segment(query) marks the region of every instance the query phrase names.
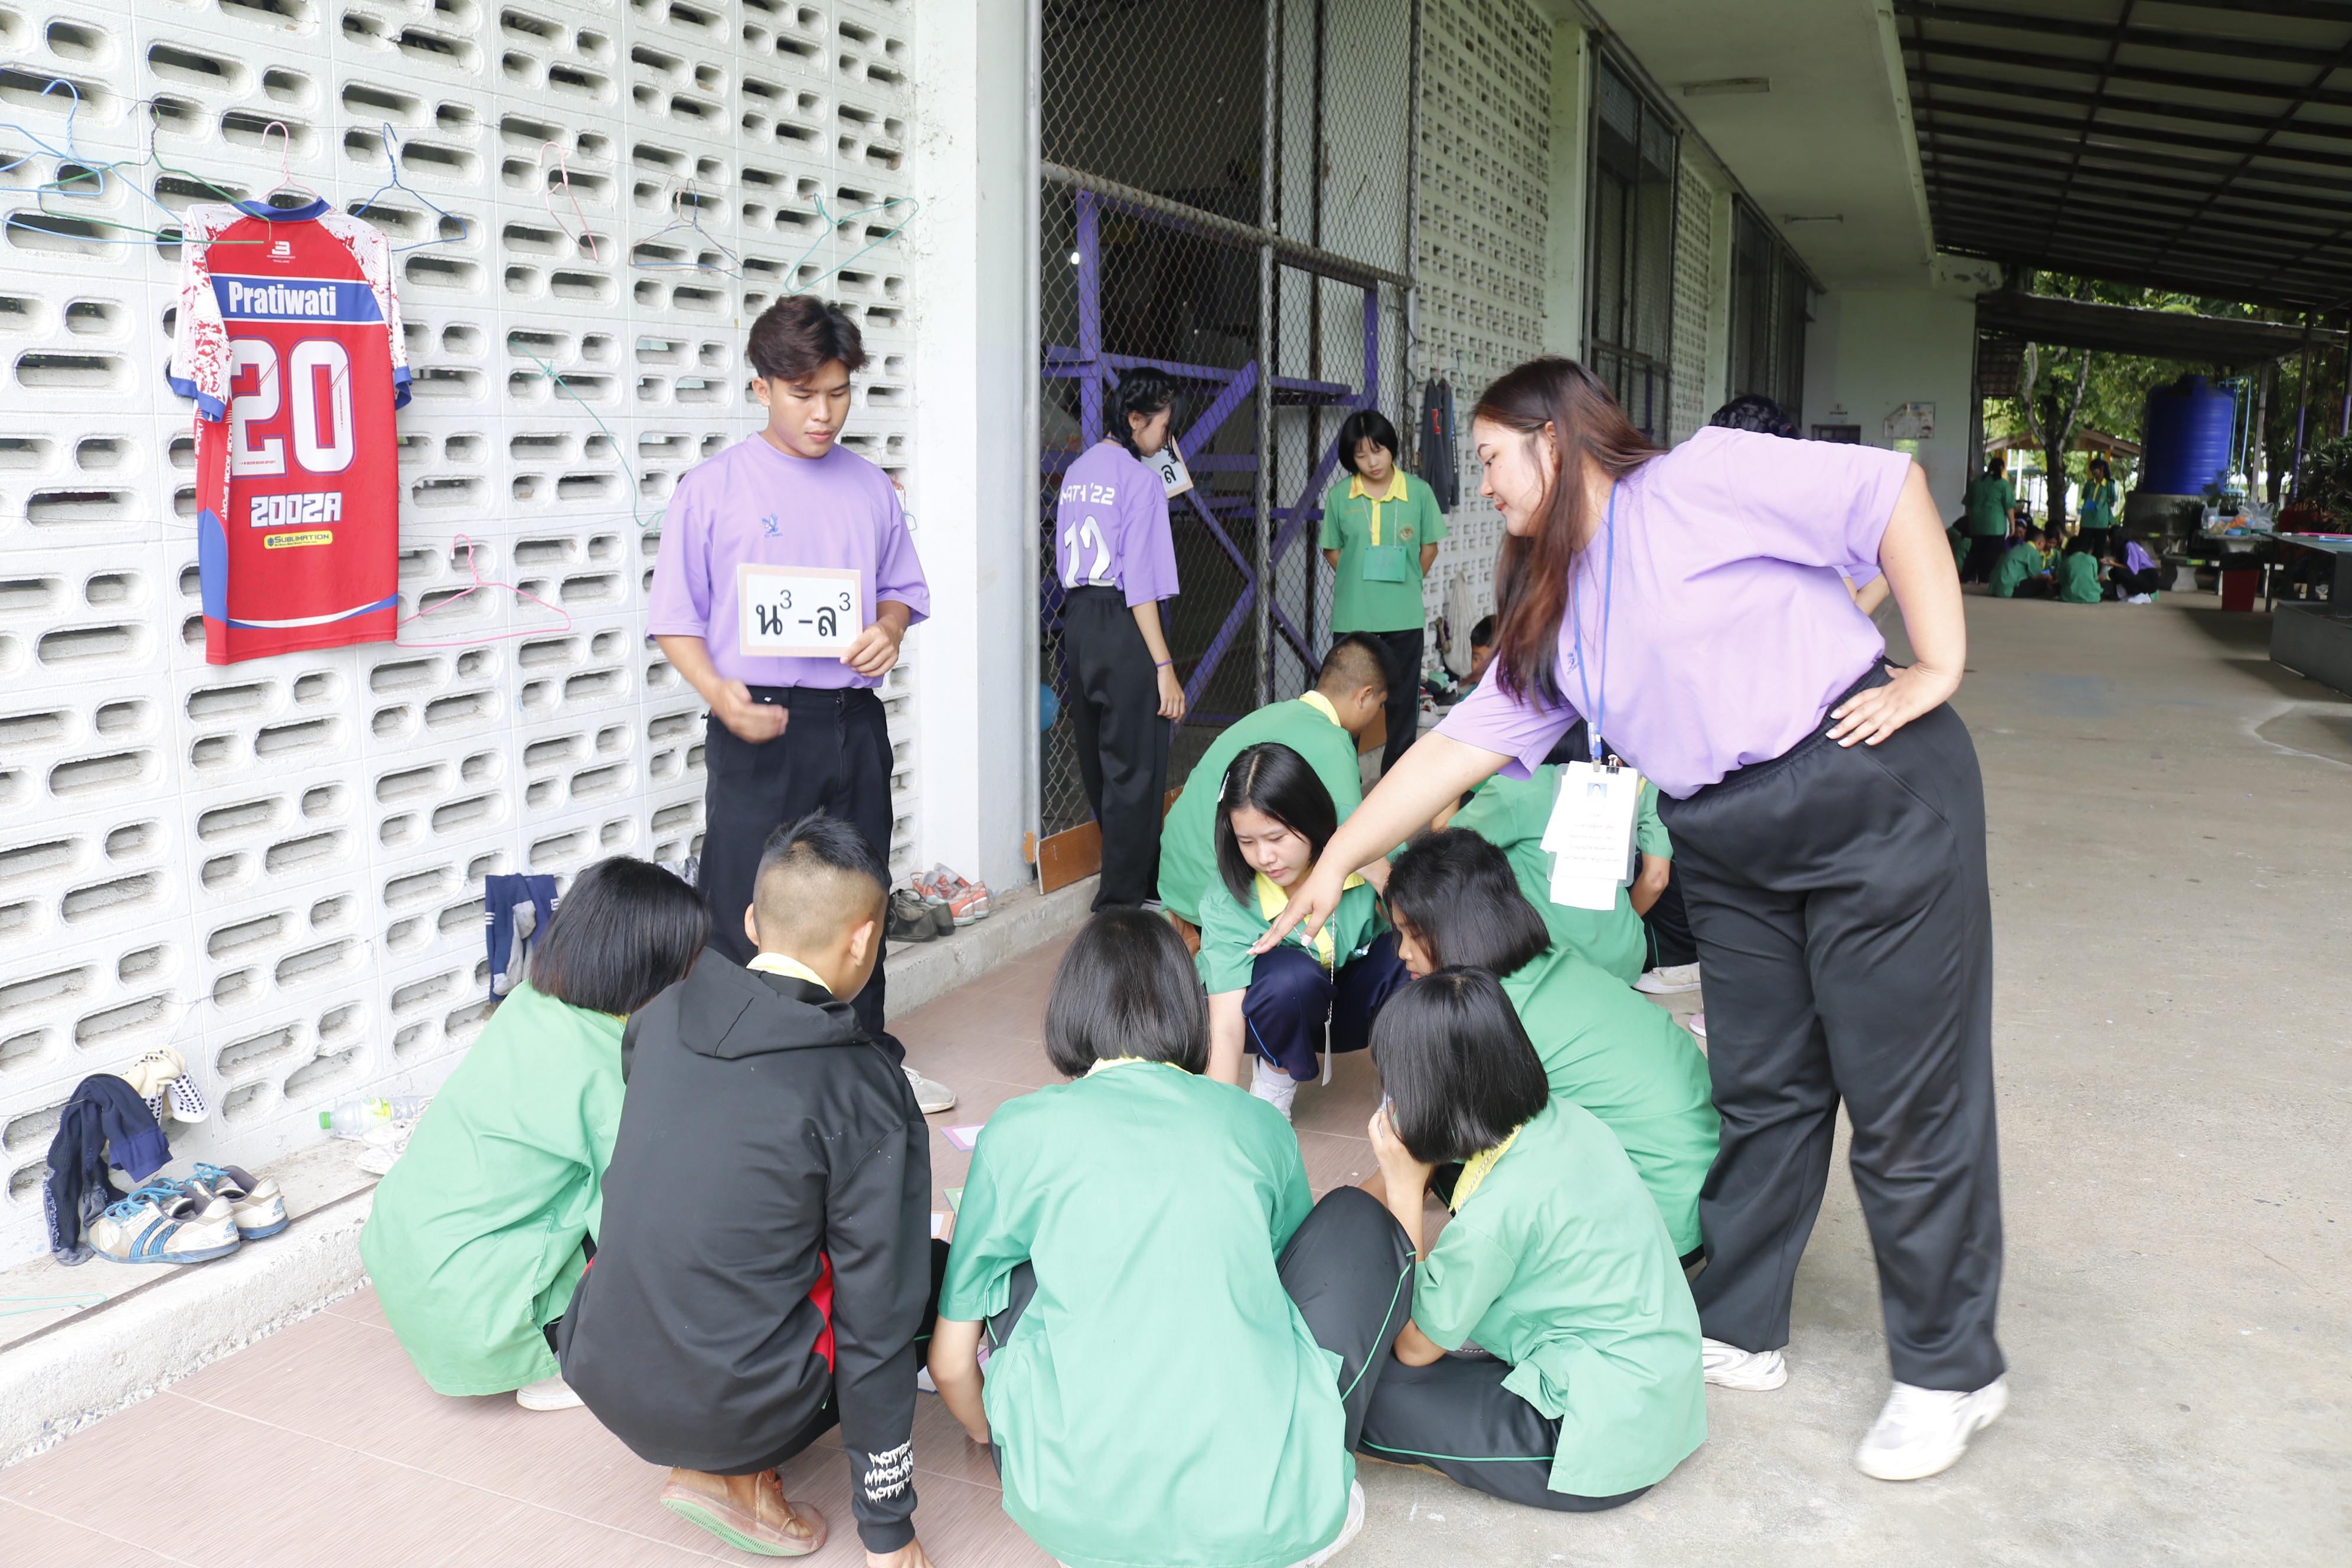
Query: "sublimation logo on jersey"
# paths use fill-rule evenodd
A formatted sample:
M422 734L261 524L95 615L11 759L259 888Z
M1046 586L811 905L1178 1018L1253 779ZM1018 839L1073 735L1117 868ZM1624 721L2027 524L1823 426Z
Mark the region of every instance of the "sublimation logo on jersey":
M343 498L341 489L299 493L256 496L250 500L249 526L258 529L294 527L341 521Z

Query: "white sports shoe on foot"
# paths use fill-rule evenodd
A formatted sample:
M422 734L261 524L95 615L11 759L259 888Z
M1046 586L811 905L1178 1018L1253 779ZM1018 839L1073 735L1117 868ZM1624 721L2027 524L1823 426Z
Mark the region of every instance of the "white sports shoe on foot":
M516 1390L517 1403L524 1408L535 1411L552 1411L579 1407L584 1403L569 1386L563 1378L558 1374Z
M1784 1385L1788 1377L1784 1351L1778 1349L1752 1352L1719 1341L1702 1337L1702 1361L1704 1382L1730 1389L1752 1392L1772 1391Z
M1926 1389L1896 1382L1878 1417L1855 1451L1855 1465L1866 1475L1882 1480L1901 1481L1928 1478L1952 1467L1963 1455L1973 1435L1988 1426L2006 1410L2007 1399L2005 1376L1974 1392L1952 1392Z
M1702 985L1699 964L1693 963L1660 967L1645 971L1634 982L1634 989L1649 994L1676 994L1696 990Z
M1250 1089L1252 1095L1273 1105L1286 1121L1291 1121L1297 1083L1286 1070L1269 1065L1264 1058L1253 1057L1253 1075Z
M927 1115L943 1112L953 1109L957 1103L957 1096L950 1088L925 1077L910 1067L903 1067L903 1071L923 1113Z
M1351 1542L1362 1530L1366 1510L1366 1499L1360 1482L1351 1482L1349 1504L1340 1533L1330 1544L1299 1564L1297 1568L1320 1568Z

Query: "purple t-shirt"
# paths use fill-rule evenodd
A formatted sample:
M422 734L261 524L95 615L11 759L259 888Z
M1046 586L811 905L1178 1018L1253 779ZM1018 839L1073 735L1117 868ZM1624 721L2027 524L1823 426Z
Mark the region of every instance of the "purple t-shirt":
M1580 715L1586 686L1609 742L1669 795L1683 799L1741 766L1781 755L1815 729L1828 707L1885 653L1885 640L1840 581L1855 563L1874 561L1912 460L1898 452L1854 445L1805 441L1712 427L1649 462L1617 488L1613 584L1605 658L1601 651L1606 543L1600 531L1578 561L1570 615L1562 618L1556 678L1566 700L1558 705L1507 697L1493 671L1439 727L1454 740L1514 758L1510 776L1526 776ZM1580 683L1579 649L1591 660Z
M700 637L719 676L758 686L835 689L879 685L837 659L747 655L740 649L737 570L742 564L849 569L861 574L863 617L870 625L884 599L906 604L915 623L929 618L929 590L895 487L876 465L837 444L817 460L791 457L755 433L682 475L665 513L649 604L649 633Z
M1056 502L1056 574L1063 587L1109 586L1121 588L1129 607L1174 596L1179 589L1167 498L1158 472L1108 438L1094 445L1074 460L1065 474Z

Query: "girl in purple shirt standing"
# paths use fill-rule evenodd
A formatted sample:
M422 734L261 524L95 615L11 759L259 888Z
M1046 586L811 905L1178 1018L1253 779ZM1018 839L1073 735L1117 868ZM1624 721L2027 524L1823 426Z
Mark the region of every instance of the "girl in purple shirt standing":
M1853 1123L1851 1170L1875 1248L1895 1389L1855 1458L1876 1479L1914 1479L1948 1468L2006 1405L2004 1363L1994 1332L2001 1251L1990 1045L1991 946L1981 778L1969 735L1947 701L1960 683L1967 634L1956 568L1922 472L1899 453L1710 427L1664 453L1632 426L1602 384L1576 363L1550 357L1522 365L1490 386L1475 413L1476 451L1509 536L1497 565L1498 649L1489 676L1349 816L1265 942L1328 919L1339 901L1339 871L1384 853L1463 792L1498 770L1522 776L1581 715L1659 786L1708 993L1710 1075L1723 1138L1698 1208L1707 1262L1694 1282L1708 1382L1760 1392L1783 1384L1794 1272L1824 1192L1840 1100ZM1862 562L1879 566L1902 611L1916 662L1897 669L1841 575Z
M1055 512L1056 577L1063 595L1063 645L1070 712L1082 784L1102 836L1102 869L1094 909L1140 905L1155 897L1171 725L1183 718L1186 700L1167 644L1159 605L1179 592L1165 488L1148 461L1167 445L1177 384L1164 373L1146 367L1127 372L1111 400L1109 433L1073 461L1063 476Z

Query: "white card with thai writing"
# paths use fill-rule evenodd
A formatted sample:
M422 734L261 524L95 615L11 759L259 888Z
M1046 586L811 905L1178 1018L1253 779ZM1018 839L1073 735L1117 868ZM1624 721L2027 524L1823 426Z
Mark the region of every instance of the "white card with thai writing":
M746 657L839 658L866 625L862 604L862 574L855 569L780 566L746 563L738 564L739 651Z

